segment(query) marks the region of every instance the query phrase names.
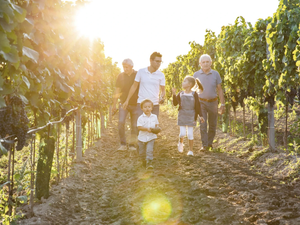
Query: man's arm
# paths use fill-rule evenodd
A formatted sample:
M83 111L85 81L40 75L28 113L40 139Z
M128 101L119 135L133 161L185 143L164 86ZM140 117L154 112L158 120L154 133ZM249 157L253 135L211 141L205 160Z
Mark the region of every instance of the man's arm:
M165 92L165 86L160 85L161 94L160 95L159 103L162 104L164 102Z
M123 107L123 108L125 111L128 105L128 103L130 99L136 90L139 84L139 82L135 81L134 82L131 87L129 92L127 98L122 107Z
M218 84L217 87L218 95L220 99L221 103L221 106L220 109L222 115L225 111L225 101L224 94L222 89L221 84Z

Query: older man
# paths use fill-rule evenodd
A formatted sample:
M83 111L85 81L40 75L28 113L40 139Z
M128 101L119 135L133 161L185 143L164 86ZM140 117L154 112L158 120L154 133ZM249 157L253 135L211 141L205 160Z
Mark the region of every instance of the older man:
M128 107L128 103L130 98L136 90L138 86L140 86L138 96L138 106L137 108L138 112L138 116L142 115L142 111L140 107L140 103L145 99L150 99L153 103L154 107L153 108L152 113L159 116L159 104L164 103L165 89L165 77L162 72L158 70L162 62L162 55L157 52L153 52L150 57L150 66L139 70L136 76L135 81L131 88L129 93L127 99L123 105L124 110Z
M199 98L203 117L205 121L204 123L200 123L200 129L202 144L202 148L199 150L206 150L212 148L212 144L215 136L217 126L218 108L218 95L221 101L221 105L220 110L222 115L225 111L225 101L223 91L221 85L222 80L218 72L212 69L211 70L212 60L209 55L205 54L200 57L199 62L201 69L194 73L194 77L199 79L203 86L203 91L199 94ZM207 133L207 123L209 125L209 129Z
M125 133L125 124L126 118L128 113L130 113L131 125L131 137L129 143L129 150L135 151L136 149L135 145L137 134L137 122L138 114L137 110L138 86L131 96L128 101L128 105L126 109L122 109L122 104L126 101L129 91L131 87L134 82L135 77L137 73L133 68L133 63L131 59L125 59L122 64L124 72L118 75L116 83L116 88L113 102L112 111L116 113L116 105L118 98L120 98L119 113L119 120L118 124L119 134L121 145L118 150L122 151L127 150L127 145Z

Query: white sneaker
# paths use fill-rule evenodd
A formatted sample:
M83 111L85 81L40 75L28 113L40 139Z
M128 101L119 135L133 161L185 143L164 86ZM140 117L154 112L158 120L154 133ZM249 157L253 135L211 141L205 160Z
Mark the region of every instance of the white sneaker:
M129 146L129 150L132 151L136 151L137 150L136 147L132 146Z
M183 145L184 147L183 143L179 142L178 145L178 150L181 154L183 151Z
M190 151L186 154L189 156L193 156L193 152L191 151Z
M126 151L127 150L127 146L125 145L121 145L118 150L119 151Z

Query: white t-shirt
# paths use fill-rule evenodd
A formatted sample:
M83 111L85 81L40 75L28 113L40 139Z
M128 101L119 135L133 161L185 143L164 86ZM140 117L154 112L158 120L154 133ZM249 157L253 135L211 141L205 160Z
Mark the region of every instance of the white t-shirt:
M135 76L135 81L139 82L139 88L138 99L137 103L141 103L144 99L149 99L153 102L154 106L159 104L159 98L160 86L165 86L165 78L164 74L160 71L158 70L154 72L151 74L148 70L148 68L143 68L138 71L136 77Z
M159 124L157 117L155 114L151 114L149 117L143 113L138 119L137 122L137 127L142 126L140 127L149 128L153 128L157 125L155 124ZM148 142L152 140L157 138L157 135L153 133L146 131L139 131L138 140L142 142Z

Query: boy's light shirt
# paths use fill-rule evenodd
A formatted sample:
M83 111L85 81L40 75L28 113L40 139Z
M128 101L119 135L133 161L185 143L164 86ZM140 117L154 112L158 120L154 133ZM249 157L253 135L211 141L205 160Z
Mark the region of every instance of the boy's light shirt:
M151 113L152 114L148 117L144 112L138 119L137 123L137 127L142 126L140 127L149 128L153 128L158 124L159 124L158 120L156 115ZM153 133L146 131L139 131L138 140L142 142L148 142L152 140L157 138L157 135Z

